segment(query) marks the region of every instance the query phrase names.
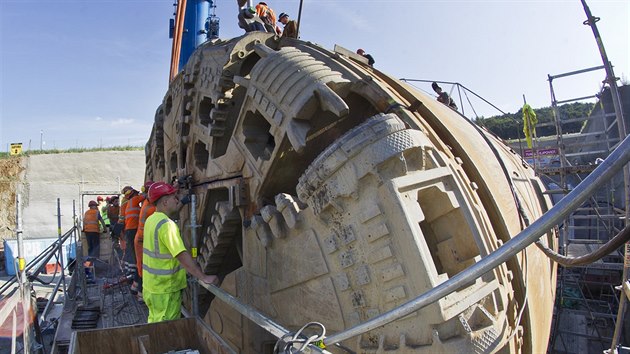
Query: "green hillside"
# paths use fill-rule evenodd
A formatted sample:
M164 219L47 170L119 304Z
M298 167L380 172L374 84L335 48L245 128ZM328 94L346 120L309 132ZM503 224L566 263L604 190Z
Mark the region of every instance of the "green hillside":
M35 155L49 154L70 153L94 152L101 151L131 151L142 150L145 148L142 146L114 146L112 147L104 147L82 148L58 149L34 150L23 150L22 155L28 156ZM10 154L7 152L0 152L0 159L10 157Z
M515 113L511 113L487 118L481 117L475 120L477 124L486 128L505 140L516 139L524 136L523 131L523 119L522 108ZM560 114L563 120L568 119L588 117L594 106L594 103L572 103L559 106ZM538 119L538 125L545 123L554 123L552 106L542 108L534 109ZM545 136L556 135L555 124L539 127L536 128L537 136L541 137ZM563 125L563 133L575 133L580 131L583 125L585 120Z

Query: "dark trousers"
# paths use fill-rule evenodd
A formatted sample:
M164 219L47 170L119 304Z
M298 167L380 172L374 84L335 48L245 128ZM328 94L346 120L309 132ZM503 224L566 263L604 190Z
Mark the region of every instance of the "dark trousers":
M132 229L130 230L125 230L125 236L126 246L125 253L123 257L125 272L126 275L132 275L134 280L136 280L138 276L137 273L136 259L134 245L134 240L137 229Z
M100 236L98 232L85 232L87 242L88 246L88 256L98 258L99 256L100 246L99 248L100 242Z

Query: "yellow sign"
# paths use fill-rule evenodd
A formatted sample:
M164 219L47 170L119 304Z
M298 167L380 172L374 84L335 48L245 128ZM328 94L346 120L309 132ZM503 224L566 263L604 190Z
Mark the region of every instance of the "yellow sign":
M10 155L20 155L22 152L22 143L14 143L10 144Z

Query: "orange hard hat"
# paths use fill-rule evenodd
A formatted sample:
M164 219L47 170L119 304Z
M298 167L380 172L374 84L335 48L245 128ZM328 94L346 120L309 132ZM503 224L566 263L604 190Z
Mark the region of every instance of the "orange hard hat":
M94 205L94 207L98 206L98 203L95 201L93 200L89 202L88 205L89 207L93 207Z
M177 191L177 189L171 185L163 182L157 182L152 184L148 192L148 198L151 203L155 203L160 197L167 195L175 194Z

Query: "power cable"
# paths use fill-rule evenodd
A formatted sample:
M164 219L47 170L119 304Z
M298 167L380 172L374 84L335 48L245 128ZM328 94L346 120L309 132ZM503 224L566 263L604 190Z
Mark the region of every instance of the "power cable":
M567 267L572 267L590 264L601 259L623 245L626 242L630 240L630 226L627 226L618 233L618 234L597 250L586 255L575 257L564 256L554 251L545 245L539 240L534 242L539 249L548 257L562 266Z
M288 354L293 353L304 353L306 348L310 352L308 346L312 344L318 346L322 344L322 341L325 336L326 332L324 325L318 322L310 322L301 327L296 333L289 333L283 336L277 341L273 351L274 354L279 353L277 354L286 353ZM308 327L316 327L320 330L321 334L317 334L306 337L301 333ZM300 344L300 348L295 348L293 344Z

